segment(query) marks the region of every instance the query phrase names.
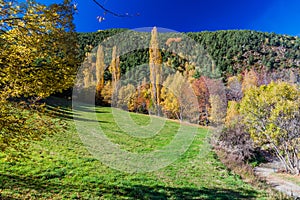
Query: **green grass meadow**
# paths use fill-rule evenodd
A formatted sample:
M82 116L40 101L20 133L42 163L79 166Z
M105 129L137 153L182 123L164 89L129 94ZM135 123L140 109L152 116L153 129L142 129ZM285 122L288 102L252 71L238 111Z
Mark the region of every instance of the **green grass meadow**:
M93 157L83 144L76 130L70 109L66 107L61 107L57 109L53 106L48 108L56 111L56 117L60 117L66 125L66 130L47 137L41 141L32 143L25 151L26 157L9 161L5 159L5 154L1 153L0 168L0 199L267 199L267 193L243 182L240 177L228 171L212 151L208 141L209 131L200 127L189 149L177 160L168 166L153 172L135 173L129 173L110 168ZM127 134L118 127L114 121L112 109L108 107L96 107L97 118L106 136L114 143L118 144L122 149L133 152L140 153L150 152L161 148L169 143L175 135L179 126L178 122L167 120L158 135L148 138L138 138ZM149 116L131 113L132 120L141 125L146 125L150 122ZM80 115L74 116L81 120L86 120L84 111Z

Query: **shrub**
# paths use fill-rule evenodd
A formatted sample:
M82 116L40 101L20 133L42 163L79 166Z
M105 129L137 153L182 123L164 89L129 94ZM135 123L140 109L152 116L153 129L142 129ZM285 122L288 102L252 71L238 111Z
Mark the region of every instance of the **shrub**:
M221 132L218 137L218 146L223 149L228 153L231 154L241 161L247 161L253 157L254 155L254 144L251 138L250 137L249 133L246 132L245 129L244 125L241 123L236 123L232 126L231 126L224 128Z

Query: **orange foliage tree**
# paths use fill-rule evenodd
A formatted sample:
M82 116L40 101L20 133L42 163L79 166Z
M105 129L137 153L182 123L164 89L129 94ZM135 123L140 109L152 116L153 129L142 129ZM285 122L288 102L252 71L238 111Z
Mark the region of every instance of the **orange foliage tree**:
M206 81L207 78L203 76L198 79L194 80L192 84L193 89L198 101L199 111L200 112L199 121L200 125L207 125L208 123L208 111L210 106L209 101L209 92Z

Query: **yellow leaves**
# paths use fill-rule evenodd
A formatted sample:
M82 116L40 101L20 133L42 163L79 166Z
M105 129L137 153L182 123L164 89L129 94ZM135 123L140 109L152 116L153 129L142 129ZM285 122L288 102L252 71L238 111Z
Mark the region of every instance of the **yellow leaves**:
M117 52L117 48L118 47L114 46L112 52L112 59L110 67L110 69L112 76L112 80L113 90L117 89L116 85L119 80L120 80L121 75L120 64L120 60Z
M276 142L280 139L284 138L296 131L299 127L295 123L299 121L300 113L299 115L300 103L300 92L295 85L283 82L271 82L268 86L255 87L251 88L245 92L245 95L241 102L240 111L243 115L245 119L244 122L254 137L255 140L258 139L260 134L267 135Z
M220 95L210 95L209 101L211 106L210 110L209 114L210 113L209 119L212 123L216 125L223 124L225 120L226 114L226 107L225 102L221 97Z
M161 82L162 64L162 57L160 52L159 45L157 29L158 28L154 27L151 33L150 47L149 50L149 60L150 74L151 88L152 100L155 106L159 105L160 103L160 90L161 90L160 86Z
M180 118L178 117L180 110L180 103L184 104L186 102L180 102L180 100L183 101L184 99L183 95L182 95L184 88L182 87L186 86L187 82L186 78L179 72L174 73L176 74L170 74L164 82L161 91L161 107L162 105L164 111L171 114L170 115L169 117L175 117Z
M136 89L133 84L128 84L128 85L121 87L118 92L118 98L117 107L120 108L124 108L130 110L134 110L134 106L131 102L131 99L133 99L136 91Z
M71 29L70 32L62 31L61 27L73 25L68 15L73 13L65 12L59 12L59 17L46 13L57 13L53 9L28 1L27 8L19 6L17 1L9 1L13 3L5 15L1 15L5 11L1 10L0 11L0 29L5 32L0 35L1 46L0 59L1 66L0 71L0 149L15 145L25 140L31 139L36 139L54 129L50 127L50 123L45 124L44 121L28 113L24 114L22 109L18 110L7 102L7 98L18 97L46 97L53 93L72 86L73 75L78 63L76 56L76 42ZM15 17L19 18L2 23L4 19L10 19ZM0 4L0 8L4 7ZM60 19L64 19L63 23Z
M69 32L62 31L62 27L69 26L73 23L69 20L69 11L61 12L62 7L48 7L33 2L29 2L26 8L21 8L18 4L14 4L14 10L19 8L18 13L19 20L15 20L15 22L7 25L9 27L5 34L0 34L0 39L3 43L0 58L3 66L0 70L0 74L4 73L6 78L0 80L0 84L9 86L12 90L16 90L12 94L31 96L39 95L46 96L52 93L71 86L74 72L76 69L77 60L76 58L75 37L72 37L72 30Z
M233 125L239 121L237 121L238 119L239 113L238 109L239 111L239 104L235 101L230 101L229 100L228 105L225 121L225 125L228 127Z
M112 90L112 86L111 81L108 81L104 86L102 90L101 91L101 96L103 97L103 101L108 104L111 104L112 92L113 92Z
M250 88L254 87L258 85L258 79L257 74L252 68L250 71L246 71L243 79L242 86L242 91L244 92Z
M104 58L104 54L103 47L100 45L99 45L97 50L96 59L96 64L95 62L96 70L96 76L97 84L96 89L98 95L104 85L104 75L105 67Z
M163 100L164 101L160 104L162 105L164 110L174 113L180 112L179 111L179 103L177 98L171 90L166 89L168 88L163 87L161 92L161 96Z

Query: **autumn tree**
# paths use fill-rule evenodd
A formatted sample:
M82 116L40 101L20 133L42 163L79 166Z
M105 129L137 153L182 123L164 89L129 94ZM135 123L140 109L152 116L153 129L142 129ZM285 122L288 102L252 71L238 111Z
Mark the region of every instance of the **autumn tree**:
M20 141L40 138L44 133L51 132L51 126L43 122L40 117L28 115L28 112L22 112L16 108L20 106L14 103L8 102L9 99L23 97L32 98L33 103L56 92L60 92L72 86L78 63L77 59L76 36L74 32L74 26L72 22L74 9L68 0L61 4L52 4L47 6L31 1L24 3L17 1L10 1L2 0L0 3L0 43L1 47L0 58L0 130L0 148L5 148L18 145ZM31 108L36 106L30 105Z
M239 103L238 103L235 101L228 101L228 105L226 113L225 124L227 127L234 126L237 122L238 124L239 114L240 116L239 109Z
M176 73L168 76L164 82L161 94L162 102L161 101L162 108L167 117L175 118L181 121L186 121L196 123L198 123L199 119L199 111L197 99L190 84L188 83L187 78L183 76L178 70Z
M193 81L192 86L195 94L198 100L199 112L200 112L199 121L200 125L208 125L208 114L210 106L209 99L209 91L208 89L206 80L207 78L203 76L200 77L200 78Z
M243 78L242 85L242 91L244 92L248 89L252 87L258 86L258 76L256 72L255 73L254 69L252 69L248 71L245 71Z
M159 116L160 114L160 108L159 108L161 97L161 84L162 62L162 58L161 53L159 47L158 34L156 26L152 29L151 36L149 52L149 57L150 55L149 62L150 72L151 90L152 102L155 109L155 110Z
M148 83L147 85L141 85L137 87L135 92L133 96L131 98L129 103L128 104L128 110L140 113L148 114L149 112L150 103L151 99L151 95Z
M146 82L146 77L144 77L144 78L140 84L138 84L134 97L135 98L131 98L129 105L131 111L135 111L135 112L148 114L149 112L151 97L150 84Z
M240 107L240 112L243 116L247 130L256 144L266 148L271 148L276 154L285 167L285 171L295 174L299 174L299 167L300 123L300 92L296 85L294 85L284 82L272 82L268 85L264 85L259 87L253 87L247 90L244 97L241 102Z
M112 59L110 67L110 71L112 75L112 85L113 93L116 93L117 95L117 84L120 79L121 74L120 63L120 59L118 55L117 48L118 47L114 46L112 52Z
M93 62L93 53L90 52L90 53L85 54L87 55L83 63L82 64L82 73L83 77L82 78L83 83L83 88L86 90L95 85L94 76L94 74L92 72L95 67L96 69L96 64L97 63ZM97 76L97 73L96 74Z
M209 114L209 121L214 125L222 125L225 121L226 114L227 104L226 92L225 87L221 79L207 79L206 81L209 92L209 101L210 105Z
M177 78L173 75L169 75L164 82L163 85L161 92L161 94L162 102L161 102L163 113L169 118L171 118L181 120L180 111L180 107L178 99L180 91L178 91L181 86L182 82L183 79L179 79ZM178 73L179 75L181 74L179 73Z
M112 99L112 94L113 96L112 91L113 91L112 87L112 84L110 80L109 81L108 80L102 89L101 92L102 101L104 102L101 102L107 105L111 105Z
M104 74L105 68L104 57L104 53L103 48L100 44L97 49L96 60L96 93L99 99L100 97L101 91L104 86ZM89 73L91 73L90 71Z
M133 98L136 91L136 89L133 84L129 84L124 86L123 86L119 89L118 93L117 106L119 108L121 108L125 110L129 110L133 108L129 105L130 103L132 98Z
M61 91L72 86L78 62L76 58L76 36L74 32L73 19L73 8L67 0L62 4L54 4L47 6L32 1L28 1L24 4L13 1L2 1L0 4L0 21L2 34L0 35L1 47L0 57L1 73L0 82L2 90L1 94L6 93L7 97L11 97L28 96L40 98L46 97L55 92Z
M220 98L222 97L218 95L210 95L209 102L211 106L209 110L209 121L214 125L220 125L224 124L226 115L226 104L224 100L224 99Z

